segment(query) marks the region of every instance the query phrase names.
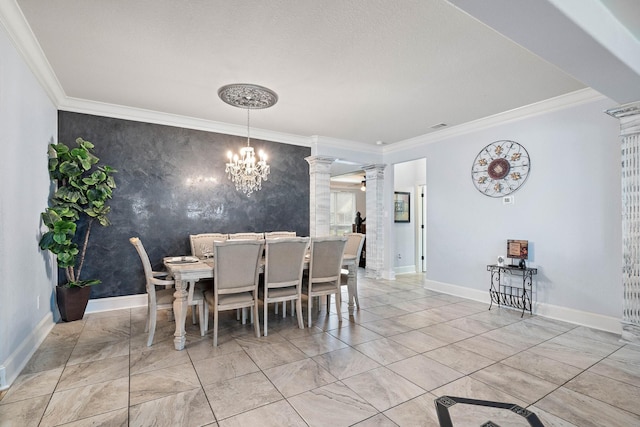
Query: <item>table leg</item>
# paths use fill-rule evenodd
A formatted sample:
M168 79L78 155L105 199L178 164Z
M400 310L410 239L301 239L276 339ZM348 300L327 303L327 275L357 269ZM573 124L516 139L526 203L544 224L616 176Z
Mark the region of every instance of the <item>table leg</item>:
M186 281L175 279L175 288L173 308L174 309L175 323L176 327L174 335L174 344L176 350L183 350L186 342L186 335L185 326L187 310L187 301L188 297L187 288L188 282Z

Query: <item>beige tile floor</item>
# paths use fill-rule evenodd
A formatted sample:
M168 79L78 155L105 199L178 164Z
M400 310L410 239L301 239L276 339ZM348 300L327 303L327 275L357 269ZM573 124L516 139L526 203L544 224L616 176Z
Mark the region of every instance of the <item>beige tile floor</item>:
M167 312L161 313L153 347L146 347L144 309L122 310L88 315L81 321L57 324L9 390L0 395L0 426L266 426L439 426L434 400L444 395L513 403L534 412L546 426L640 426L640 348L622 344L615 335L549 319L501 308L488 309L488 305L422 289L422 275L401 275L394 281L359 279L361 309L350 319L344 306L341 324L336 313L318 312L313 328L298 329L294 318L269 315L269 337L254 338L251 326L239 324L232 312L221 321L220 346L213 349L211 333L201 339L198 328L189 323L186 350L178 352L173 349L173 325ZM457 403L449 409L455 426L478 426L489 420L499 425L528 425L525 419L511 412Z

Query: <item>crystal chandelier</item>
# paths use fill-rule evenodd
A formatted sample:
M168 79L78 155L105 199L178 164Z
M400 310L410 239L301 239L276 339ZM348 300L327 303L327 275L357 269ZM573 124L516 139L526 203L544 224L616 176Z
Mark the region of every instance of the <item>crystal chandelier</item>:
M270 171L270 167L267 163L267 155L261 150L258 154L260 160L256 160L254 149L250 145L250 110L268 108L274 105L278 99L277 95L271 90L261 86L248 84L231 84L221 87L218 91L218 95L224 102L236 107L247 109L247 146L241 148L239 155L228 151L225 172L230 180L235 184L236 190L241 191L248 196L261 189L262 181L266 181Z

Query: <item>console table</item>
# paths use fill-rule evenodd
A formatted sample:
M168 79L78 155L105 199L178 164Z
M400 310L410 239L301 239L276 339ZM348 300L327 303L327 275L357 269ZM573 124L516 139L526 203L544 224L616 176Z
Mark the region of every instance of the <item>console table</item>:
M513 307L522 310L521 318L526 310L532 315L532 289L533 275L537 274L537 268L521 268L517 266L506 265L504 266L495 264L486 266L491 275L490 293L491 301L489 311L494 302L499 306L501 305ZM521 284L516 285L506 284L505 277L506 273L512 276L519 276L518 279L522 278Z

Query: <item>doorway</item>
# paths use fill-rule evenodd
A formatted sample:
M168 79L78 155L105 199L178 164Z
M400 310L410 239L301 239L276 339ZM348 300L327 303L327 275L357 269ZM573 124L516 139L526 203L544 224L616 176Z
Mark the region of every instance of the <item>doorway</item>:
M426 271L426 244L427 240L426 229L426 159L423 158L395 164L393 174L394 193L407 194L410 215L408 220L397 221L394 219L393 228L394 250L394 270L396 274L409 273L421 273Z

